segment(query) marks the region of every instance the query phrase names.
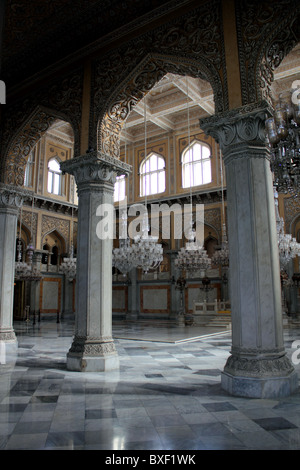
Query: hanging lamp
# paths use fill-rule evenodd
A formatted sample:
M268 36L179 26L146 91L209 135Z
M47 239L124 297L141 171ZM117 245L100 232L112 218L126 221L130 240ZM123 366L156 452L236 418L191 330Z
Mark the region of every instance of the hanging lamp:
M211 267L211 260L208 255L204 247L196 238L196 234L193 228L193 217L192 194L191 175L190 171L190 216L188 236L188 240L185 245L185 246L180 249L176 259L175 260L175 266L182 271L187 271L192 272L199 271L205 271ZM187 110L188 132L188 145L190 150L190 145L191 141L190 136L190 128L189 105L189 96L188 79L186 76L187 98Z
M226 225L225 220L225 216L224 193L224 189L223 174L222 161L221 150L220 152L220 165L221 179L222 201L222 214L223 218L222 231L222 237L221 248L216 250L212 258L212 264L221 265L219 266L225 267L229 266L229 248L228 243Z
M163 250L162 245L158 243L158 237L149 235L147 200L147 177L145 180L145 209L142 220L141 229L141 235L134 236L134 242L132 245L132 262L135 267L142 269L144 273L157 269L163 260ZM147 156L147 130L146 107L146 98L144 98L144 116L145 138L145 159Z
M113 249L112 254L112 266L119 270L124 276L134 267L132 260L132 249L130 244L130 240L127 233L127 212L126 207L123 211L120 210L121 214L120 229L119 243L119 247ZM125 137L125 162L126 164L127 157L126 134ZM125 124L125 135L126 133L126 122Z
M22 261L22 247L21 238L22 216L22 206L20 209L20 219L18 239L17 248L17 260L15 263L15 272L14 277L16 281L30 281L39 280L43 277L37 267L33 263L33 259L34 249L32 239L33 241L32 232L32 220L31 223L31 242L28 246L26 252L30 262Z
M280 264L280 268L284 270L286 269L290 261L298 255L300 255L300 244L293 238L291 234L286 234L284 230L284 222L283 218L279 216L278 199L278 193L276 188L274 186L274 195L275 207L276 221L277 235L279 255Z
M74 256L73 234L73 208L72 206L71 231L71 242L69 252L69 257L65 257L63 258L63 262L60 266L59 271L65 275L67 279L71 282L76 278L77 263L77 259Z

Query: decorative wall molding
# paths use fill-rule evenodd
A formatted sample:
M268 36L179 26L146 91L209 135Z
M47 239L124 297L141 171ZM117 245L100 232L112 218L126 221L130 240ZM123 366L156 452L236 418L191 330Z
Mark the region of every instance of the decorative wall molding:
M49 83L47 87L41 88L26 96L26 98L5 107L4 118L4 123L1 142L1 174L2 180L9 184L20 186L24 185L24 174L27 157L34 146L46 131L49 129L56 119L61 119L70 123L74 133L74 150L79 154L81 121L82 77L82 71L79 70Z
M225 112L220 115L202 119L200 121L200 126L207 134L212 136L219 144L223 153L224 161L227 163L234 158L253 156L265 158L268 154L268 149L266 140L265 125L265 120L267 115L271 115L271 109L266 101L260 101L232 110Z
M271 86L273 79L273 72L283 59L293 48L300 40L300 30L299 25L300 5L297 0L293 1L288 0L267 2L258 2L254 0L240 0L236 2L237 34L240 64L240 71L242 90L242 103L245 104L254 102L258 100L264 99L272 103L271 94Z
M110 51L109 55L95 61L93 82L94 96L93 118L90 128L90 146L98 149L114 157L119 159L119 135L125 120L131 110L167 72L201 78L210 82L213 89L216 108L216 112L221 112L228 108L226 69L223 36L222 15L219 1L215 0L201 6L185 15L148 33L133 40L114 51ZM118 84L116 87L116 77L118 77Z
M103 153L94 151L78 157L62 162L60 166L63 172L66 172L74 175L78 187L78 191L85 183L107 183L113 186L117 175L128 174L131 172L131 166L123 162Z
M68 243L70 235L70 220L62 219L62 218L47 216L49 215L42 215L41 232L41 239L43 240L45 236L55 230L56 231L60 234L65 241L65 246L68 246Z

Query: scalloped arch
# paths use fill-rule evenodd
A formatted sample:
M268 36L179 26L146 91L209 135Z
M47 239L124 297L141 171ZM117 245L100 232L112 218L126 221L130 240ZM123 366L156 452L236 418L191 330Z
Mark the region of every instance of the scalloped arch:
M125 121L130 112L134 107L151 89L154 85L168 73L198 77L207 81L211 84L214 93L214 97L216 108L216 112L222 112L226 107L226 103L221 78L212 67L208 66L205 61L198 61L185 58L181 58L170 56L164 56L157 54L148 54L139 64L126 79L121 82L114 90L99 113L99 117L97 133L97 148L102 152L116 158L119 158L119 144L120 134Z

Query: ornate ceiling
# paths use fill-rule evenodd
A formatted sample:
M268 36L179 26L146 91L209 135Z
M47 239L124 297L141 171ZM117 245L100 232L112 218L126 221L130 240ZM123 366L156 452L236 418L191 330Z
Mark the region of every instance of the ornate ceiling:
M203 80L189 77L183 77L172 74L168 74L146 95L146 111L147 125L146 129L148 137L161 135L167 132L179 132L186 129L189 117L190 129L199 129L199 119L214 114L214 107L213 92L209 83ZM274 100L278 99L279 94L287 92L291 89L293 81L300 80L300 44L292 50L275 71L272 89ZM142 141L145 131L144 113L145 109L145 105L144 100L141 100L131 113L126 122L126 127L121 136L123 141L129 143Z
M93 49L101 47L104 37L109 41L128 33L128 31L148 22L156 20L179 6L194 2L190 0L150 0L144 1L132 0L6 0L6 5L4 19L2 51L2 78L12 86L20 81L20 77L24 79L34 75L50 65L57 63L68 57L72 57L72 61L76 60L76 56L81 49L84 54Z
M101 37L107 45L111 41L118 40L134 29L168 15L172 10L201 3L194 0L123 0L6 0L6 4L2 52L2 79L12 86L37 74L44 68L56 63L63 62L65 57L69 57L70 63L75 60L73 54L75 50L81 50L84 56L87 48L99 47ZM170 132L180 132L186 129L189 115L191 129L198 128L199 119L214 114L213 92L209 83L199 78L188 78L173 74L168 74L158 82L146 96L147 133L149 137L160 135ZM297 46L284 60L275 71L272 88L275 98L281 92L290 89L292 82L300 79L300 46ZM130 114L121 137L122 142L135 143L143 141L145 127L144 122L145 100L141 100Z

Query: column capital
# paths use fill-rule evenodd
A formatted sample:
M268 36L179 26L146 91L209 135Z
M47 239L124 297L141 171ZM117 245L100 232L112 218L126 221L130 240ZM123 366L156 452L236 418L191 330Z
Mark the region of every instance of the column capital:
M230 110L223 113L206 118L200 119L200 126L202 130L213 137L220 145L225 161L238 156L262 156L261 149L267 150L267 145L265 127L265 121L267 117L271 116L271 106L265 101L261 101ZM247 155L243 152L247 148ZM268 155L265 151L263 156ZM249 153L249 148L252 151Z
M0 208L13 209L18 209L22 206L24 201L28 199L32 199L33 195L32 191L27 190L11 185L3 183L0 183Z
M61 163L60 167L63 173L68 173L74 175L77 185L83 185L91 183L94 184L100 184L107 183L112 185L115 183L116 177L125 174L126 176L132 171L132 167L130 165L99 151L92 151L80 156L79 156Z

